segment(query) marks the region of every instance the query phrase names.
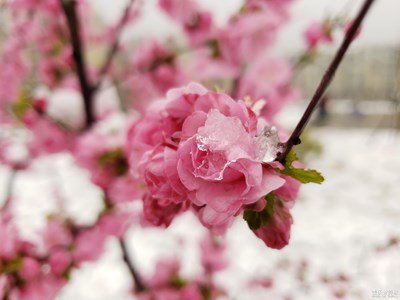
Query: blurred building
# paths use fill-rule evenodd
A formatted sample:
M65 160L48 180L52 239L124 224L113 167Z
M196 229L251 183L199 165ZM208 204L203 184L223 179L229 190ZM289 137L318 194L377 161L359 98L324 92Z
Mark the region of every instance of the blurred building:
M330 99L370 100L391 99L399 92L400 82L400 46L396 47L374 47L352 50L347 54L334 79L329 89ZM304 97L310 99L324 73L333 57L334 53L319 53L314 61L302 67L296 77L296 83L304 92Z

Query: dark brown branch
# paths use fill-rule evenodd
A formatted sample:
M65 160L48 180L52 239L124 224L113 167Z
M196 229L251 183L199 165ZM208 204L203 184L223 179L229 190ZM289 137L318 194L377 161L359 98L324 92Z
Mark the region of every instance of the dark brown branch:
M284 162L288 153L290 152L294 145L300 144L300 137L308 123L313 112L319 103L335 75L336 71L355 36L362 22L370 8L374 0L366 0L363 5L342 43L321 81L310 102L307 108L292 134L285 144L283 144L283 151L276 159L277 161Z
M123 256L123 259L128 268L131 275L133 279L135 284L135 288L136 292L142 292L146 290L146 287L139 275L135 269L133 263L130 258L128 252L128 250L124 241L123 238L120 238L119 241L121 248Z
M69 30L73 51L73 56L76 67L77 73L82 94L84 101L84 105L86 120L86 127L89 128L93 124L94 120L94 115L92 105L92 101L94 90L90 82L88 77L87 70L83 53L83 47L81 38L80 33L80 25L76 10L76 0L59 0L63 10L66 17L67 23Z
M130 10L135 0L130 0L118 24L115 35L113 43L112 43L107 55L105 61L103 65L100 69L97 81L93 88L95 91L99 88L104 77L110 69L113 59L117 52L119 46L120 40L124 26L125 26L129 18L129 16Z

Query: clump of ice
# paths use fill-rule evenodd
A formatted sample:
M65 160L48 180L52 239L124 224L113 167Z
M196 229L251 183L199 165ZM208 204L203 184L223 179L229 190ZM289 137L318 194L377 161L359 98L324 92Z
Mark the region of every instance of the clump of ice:
M258 142L260 147L259 154L259 158L262 162L266 163L274 161L278 155L282 150L282 146L279 139L276 128L272 126L273 127L265 127L261 133L258 137Z

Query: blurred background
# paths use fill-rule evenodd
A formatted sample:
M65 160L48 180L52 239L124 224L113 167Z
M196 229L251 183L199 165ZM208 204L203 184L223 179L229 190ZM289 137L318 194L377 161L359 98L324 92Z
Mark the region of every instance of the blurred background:
M400 3L396 0L380 0L370 13L362 28L362 33L352 45L329 90L328 97L339 101L329 102L329 110L336 117L328 119L336 126L372 126L391 127L396 126L399 92L398 88L400 79L400 20L397 16ZM355 15L363 2L359 0L338 0L333 2L328 0L295 0L291 13L291 20L281 31L272 53L288 58L293 61L306 49L303 33L311 22L337 17L350 18ZM140 17L140 21L124 32L124 39L131 41L151 36L163 40L173 37L178 39L181 35L180 28L167 17L158 9L156 0L147 0L145 4L145 13ZM326 69L342 38L336 33L335 43L321 46L312 62L300 67L295 73L295 83L302 90L304 99L310 98ZM215 14L217 23L222 24L226 23L231 15L242 5L243 1L239 0L198 1L201 6ZM122 13L127 1L123 0L113 1L112 6L107 0L90 0L102 21L110 24L117 21ZM352 118L358 114L363 115L363 118Z
M229 268L220 274L217 281L229 291L228 299L246 300L283 299L373 299L389 290L398 299L400 292L400 37L400 0L381 0L376 2L358 37L345 59L327 95L323 111L318 111L299 148L308 167L319 170L326 179L322 186L312 185L302 187L301 195L293 211L294 224L290 244L281 251L269 249L249 231L244 222L236 222L227 235ZM33 215L50 209L42 192L51 186L53 172L61 176L65 189L71 198L71 211L78 212L83 219L90 219L97 207L97 190L89 189L85 194L86 202L80 201L83 186L89 185L86 177L73 168L70 158L57 158L56 167L45 160L40 161L34 170L19 177L15 190L16 196L22 199L18 214L27 236L42 225L41 221ZM138 230L134 228L129 231L129 243L138 268L146 273L154 272L154 262L161 256L180 257L183 261L183 272L189 275L196 272L197 242L204 231L192 215L186 214L173 223L166 232L155 229ZM80 299L84 300L133 299L128 293L130 282L129 276L121 261L117 242L110 240L100 262L89 263L72 275L72 280L57 299ZM357 0L297 0L293 6L291 22L285 27L273 52L295 62L305 49L302 33L311 22L338 15L354 16L363 1ZM295 70L295 83L303 92L303 100L289 105L280 112L279 121L289 132L299 119L340 42L336 38L333 44L321 46L311 61ZM145 0L145 13L133 27L125 29L123 41L131 43L152 35L163 40L172 36L179 37L181 31L156 6L156 0ZM98 14L98 22L111 24L120 18L127 1L90 0L91 4ZM213 11L219 24L224 24L243 2L239 0L199 0L199 4ZM265 283L249 287L247 281L257 279ZM2 169L0 175L4 183L8 173Z

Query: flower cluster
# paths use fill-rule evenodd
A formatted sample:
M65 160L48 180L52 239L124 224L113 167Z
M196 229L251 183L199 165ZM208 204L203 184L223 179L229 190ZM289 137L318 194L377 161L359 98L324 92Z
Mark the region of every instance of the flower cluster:
M213 277L220 271L226 267L226 260L224 256L224 251L226 247L225 243L208 234L200 241L202 272L194 278L186 278L180 274L180 262L177 258L164 259L157 262L156 267L156 272L150 277L146 279L145 283L148 289L140 292L136 296L141 300L160 299L166 300L183 299L191 299L195 300L208 299L215 299L226 294L226 292L212 281Z
M79 264L89 257L83 255L82 249L90 247L90 241L80 234L77 234L75 238L70 233L66 226L55 220L49 221L47 228L41 234L44 249L30 242L24 240L20 237L12 219L8 214L2 214L0 221L0 240L5 241L0 250L0 282L2 282L0 293L1 299L53 299L59 290L66 284L69 273L72 267ZM93 247L89 250L91 258L95 258L99 251L93 252Z
M287 208L292 205L299 185L279 172L279 168L284 168L281 164L270 159L269 153L280 150L277 139L268 139L265 133L266 121L259 117L241 101L236 101L224 93L213 92L194 82L185 87L172 90L167 94L167 99L159 104L156 109L148 111L146 115L133 124L128 137L127 151L130 155L132 172L138 174L145 184L147 189L143 198L144 204L144 214L147 220L155 225L168 226L176 215L189 209L193 210L205 226L217 232L224 232L236 216L241 215L243 211L254 206L265 205L264 197L272 192L283 195L290 204L284 206L284 213L273 213L276 222L271 221L271 228L286 237L276 243L274 234L256 232L269 246L281 247L288 242L289 230L291 223L291 218ZM274 206L280 212L282 203L278 203Z

